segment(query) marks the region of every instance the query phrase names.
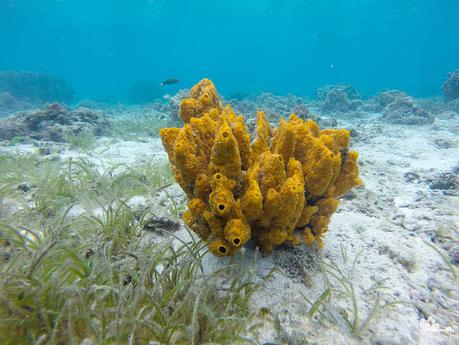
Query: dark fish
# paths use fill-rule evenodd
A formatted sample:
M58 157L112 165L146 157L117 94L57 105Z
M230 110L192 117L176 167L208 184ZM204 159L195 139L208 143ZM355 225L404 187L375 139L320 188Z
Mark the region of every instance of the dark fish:
M160 84L161 86L175 84L180 83L180 81L181 80L177 79L171 78L173 79L168 79L161 82Z

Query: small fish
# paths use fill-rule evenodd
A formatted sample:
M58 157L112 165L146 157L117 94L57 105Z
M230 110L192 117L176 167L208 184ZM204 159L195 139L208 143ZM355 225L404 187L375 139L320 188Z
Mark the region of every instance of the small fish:
M173 79L168 79L161 82L160 84L161 86L175 84L180 83L180 81L181 80L177 79L171 78Z

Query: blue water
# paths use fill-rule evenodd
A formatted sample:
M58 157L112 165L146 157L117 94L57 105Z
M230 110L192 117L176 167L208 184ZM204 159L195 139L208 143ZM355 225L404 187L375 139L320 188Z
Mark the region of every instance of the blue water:
M344 82L353 84L365 96L384 88L395 88L404 90L416 96L428 96L440 94L440 87L448 72L459 68L459 0L240 0L236 1L132 0L0 0L0 70L10 69L48 72L62 77L74 87L80 97L119 97L132 83L142 80L160 81L167 78L180 78L182 83L163 90L171 94L179 88L188 87L203 77L211 78L222 93L270 91L281 94L294 93L302 95L313 95L315 88L321 85Z

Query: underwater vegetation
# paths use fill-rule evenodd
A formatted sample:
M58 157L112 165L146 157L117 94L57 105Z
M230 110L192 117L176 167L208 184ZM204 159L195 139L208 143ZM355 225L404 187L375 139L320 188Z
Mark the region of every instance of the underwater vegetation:
M303 243L310 245L315 242L320 248L323 243L322 236L327 230L331 216L339 205L338 198L352 188L361 184L357 162L358 152L349 151L350 132L344 129L321 130L313 120L304 121L292 113L288 121L281 119L278 128L272 128L263 112L258 112L256 122L256 136L252 142L243 117L236 114L230 104L223 108L216 89L211 80L203 79L191 89L188 98L181 101L180 116L185 123L183 128L165 128L159 131L176 180L188 197L188 208L183 217L186 224L208 243L210 251L217 256L231 256L251 238L255 239L263 252L268 253L283 243L296 245Z
M133 195L147 195L171 182L167 164L156 162L130 167L116 165L102 172L87 160L60 161L32 155L0 154L0 324L0 345L33 344L173 344L247 344L240 334L247 329L252 315L249 300L258 287L250 281L251 268L241 266L236 262L211 274L203 275L202 254L203 242L193 240L188 243L158 243L149 239L148 233L157 229L152 228L147 213L132 208L126 204ZM229 286L222 295L218 284L223 281ZM89 211L75 215L74 210L80 206ZM10 207L15 208L16 212L9 212ZM99 208L97 213L88 212Z
M16 71L0 71L0 92L7 92L17 99L20 100L32 102L63 102L68 103L75 99L75 93L71 86L62 79L45 73Z

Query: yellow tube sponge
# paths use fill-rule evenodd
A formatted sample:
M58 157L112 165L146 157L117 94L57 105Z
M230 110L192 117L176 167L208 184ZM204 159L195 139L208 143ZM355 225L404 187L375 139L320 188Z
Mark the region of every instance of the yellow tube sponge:
M164 147L168 156L169 160L171 164L175 164L175 155L174 151L175 143L177 137L181 129L179 128L164 128L160 129L160 135Z
M211 186L209 177L205 174L200 174L196 177L194 189L194 193L193 194L199 198L207 201L208 197L211 192Z
M233 134L236 140L238 145L242 168L243 170L247 170L250 165L250 135L245 124L243 116L237 116L229 104L223 110L221 119L230 125Z
M251 229L249 224L242 219L232 219L227 222L225 227L224 232L225 239L235 247L240 247L244 245L250 238L251 234Z
M223 239L218 238L209 243L209 248L210 252L216 256L230 256L234 255L234 254L237 249L237 248L233 246Z
M280 188L285 181L286 177L286 173L282 156L279 154L274 154L269 151L265 151L259 158L260 168L259 178L260 188L263 194L266 195L269 189L273 189L279 191Z
M218 130L212 149L209 167L211 174L217 173L217 172L222 174L229 178L239 181L241 177L241 160L237 141L233 134L229 125L225 122L223 122Z
M296 228L300 228L306 226L311 221L312 217L318 210L318 206L313 206L305 205L299 218L296 225Z
M189 125L187 125L178 133L174 147L174 156L173 163L179 171L184 183L185 191L189 196L192 193L196 176L200 173L200 168L204 168L203 162L197 159L196 149L196 145Z
M344 163L338 176L335 183L334 195L335 197L340 196L346 193L347 191L355 186L358 186L362 184L362 181L359 176L359 169L357 163L358 153L355 151L350 151L346 156Z
M220 217L227 217L230 213L235 202L232 192L228 189L223 186L219 186L209 195L209 202L210 210L216 215Z
M247 186L246 190L241 199L241 205L244 213L248 220L253 221L258 219L262 216L263 210L263 197L259 186L257 177L259 173L259 167L257 163L254 167L250 168L246 175L246 179L245 184Z
M339 205L338 197L352 188L361 184L357 162L357 152L349 151L350 135L346 129L322 129L312 120L304 121L292 113L287 121L281 119L278 128L272 128L263 112L257 112L255 137L252 142L242 115L236 113L230 105L223 107L213 83L205 78L190 90L189 97L183 100L180 107L180 116L185 123L183 128L164 128L159 132L169 159L172 171L179 185L186 193L188 200L188 208L183 217L185 224L207 242L210 252L217 256L232 256L249 240L254 239L265 254L282 244L295 245L301 244L323 246L323 236L328 230L330 219Z
M187 123L193 118L198 118L207 113L212 116L216 117L222 106L216 89L213 83L208 79L203 79L190 90L189 98L181 100L179 111L179 114L182 120Z
M213 213L209 211L205 210L203 214L203 217L213 235L218 238L223 238L224 236L224 232L225 221L217 216Z
M251 160L252 164L257 163L258 159L262 153L269 150L269 143L271 136L272 132L268 121L264 112L258 110L256 120L256 137L251 146Z
M293 126L285 121L286 120L282 119L280 121L278 130L276 135L273 139L272 146L272 151L277 154L279 154L283 157L284 164L288 164L289 158L294 155L295 143L295 136Z
M324 194L333 179L334 173L333 167L334 169L335 154L326 147L322 142L322 141L312 136L308 136L303 139L306 141L306 149L304 153L304 162L303 167L306 190L314 196L319 196Z

